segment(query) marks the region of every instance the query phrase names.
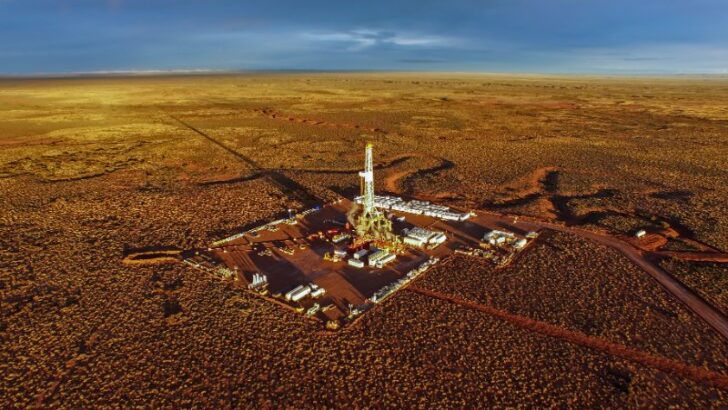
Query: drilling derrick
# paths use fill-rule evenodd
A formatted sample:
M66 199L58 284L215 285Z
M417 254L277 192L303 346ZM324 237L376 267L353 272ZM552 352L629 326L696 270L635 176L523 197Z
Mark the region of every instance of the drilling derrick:
M354 211L359 213L353 219L357 234L363 239L369 240L392 241L396 241L396 236L392 232L391 222L378 210L374 207L374 181L372 143L368 143L366 147L365 156L365 164L364 171L358 173L361 179L361 208Z
M365 170L358 173L361 178L361 190L363 213L370 213L374 212L374 184L373 161L373 145L368 142L365 152Z

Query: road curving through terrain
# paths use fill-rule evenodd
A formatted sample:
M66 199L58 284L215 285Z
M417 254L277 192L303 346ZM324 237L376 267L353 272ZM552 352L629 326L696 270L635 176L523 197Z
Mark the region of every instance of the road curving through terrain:
M480 212L498 222L513 223L514 227L520 225L532 230L544 228L574 234L610 247L620 252L650 275L666 290L717 331L728 342L728 318L696 293L684 285L673 276L650 261L645 257L644 253L633 246L617 238L587 230L523 217L519 222L513 222L514 216ZM214 138L180 119L170 115L175 121L232 154L266 177L285 192L294 195L303 202L317 202L318 198L304 187L293 180L276 171L264 169L251 159L230 148ZM411 175L416 174L429 173L451 168L453 163L443 158L439 158L442 164L424 170L394 173L385 179L386 189L395 194L401 194L398 185L398 181ZM405 160L414 154L408 154L393 159L393 164L400 160ZM543 169L537 175L554 171L550 169Z
M607 246L620 252L643 270L649 274L667 291L717 331L724 339L728 342L728 318L695 292L683 284L672 275L647 259L644 253L633 246L617 238L591 231L574 227L568 227L554 223L546 222L520 216L518 221L514 223L514 216L507 216L490 213L483 213L494 220L524 227L530 230L537 229L549 229L573 234Z
M547 229L569 233L588 239L607 246L621 253L646 272L668 292L682 303L695 314L716 330L724 339L728 342L728 317L691 289L686 286L672 275L652 262L646 257L645 253L632 245L615 237L576 227L572 227L521 216L497 214L480 210L481 215L486 215L495 222L507 223L524 227L528 230ZM396 182L409 176L413 172L398 172L390 175L385 181L387 190L398 195L402 194ZM709 255L701 254L700 259L696 257L695 260L707 260L718 262L728 261L728 257L721 253L714 253ZM545 168L536 173L538 177L554 170ZM514 219L521 218L520 221L514 223Z

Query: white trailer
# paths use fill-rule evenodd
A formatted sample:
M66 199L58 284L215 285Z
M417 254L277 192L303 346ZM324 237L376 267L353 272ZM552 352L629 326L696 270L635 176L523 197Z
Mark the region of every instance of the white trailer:
M348 264L351 266L359 268L363 268L364 267L364 263L363 261L358 259L351 258L348 260Z
M376 265L378 268L382 268L384 266L388 263L396 259L396 255L394 254L387 254L387 255L383 257L376 261Z
M408 236L404 237L403 242L407 245L418 247L423 247L425 243L421 240L417 238L416 238Z
M386 250L379 250L369 255L368 262L369 266L375 266L380 259L385 257L390 253Z

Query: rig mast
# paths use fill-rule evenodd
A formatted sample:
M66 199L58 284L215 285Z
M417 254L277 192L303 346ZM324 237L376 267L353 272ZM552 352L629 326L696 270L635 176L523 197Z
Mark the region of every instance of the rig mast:
M361 191L363 211L365 213L370 213L374 212L374 184L373 161L373 143L367 143L365 151L365 164L364 171L359 172L359 176L361 177Z
M375 208L374 203L374 183L373 160L373 145L368 142L365 152L365 164L364 171L358 172L361 179L361 209L354 220L357 234L363 239L386 241L392 241L396 242L397 238L392 231L391 221L386 218L385 215Z

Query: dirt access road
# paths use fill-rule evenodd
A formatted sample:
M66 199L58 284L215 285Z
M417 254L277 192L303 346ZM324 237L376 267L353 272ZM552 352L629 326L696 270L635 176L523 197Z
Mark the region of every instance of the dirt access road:
M577 228L569 227L547 222L522 218L522 221L514 222L515 217L478 211L480 216L500 224L509 224L518 228L529 230L541 229L545 228L574 234L603 244L619 251L648 273L669 292L720 333L728 341L728 318L698 295L680 282L667 272L657 266L647 259L643 252L617 238ZM225 145L204 132L176 117L170 116L176 122L222 148L265 176L285 193L294 196L304 203L318 203L318 198L301 185L279 172L268 170L263 170L256 162ZM410 172L398 172L387 177L385 184L388 190L396 194L400 193L398 181L407 176ZM414 172L418 174L436 172L453 167L452 162L441 158L441 164L434 167ZM544 169L543 172L550 172L552 169Z
M610 247L620 252L653 277L659 284L722 335L728 341L728 318L693 291L682 283L669 273L650 261L642 251L627 243L615 237L587 230L528 218L504 215L478 211L478 215L485 220L495 224L508 225L525 230L549 229L573 234Z

